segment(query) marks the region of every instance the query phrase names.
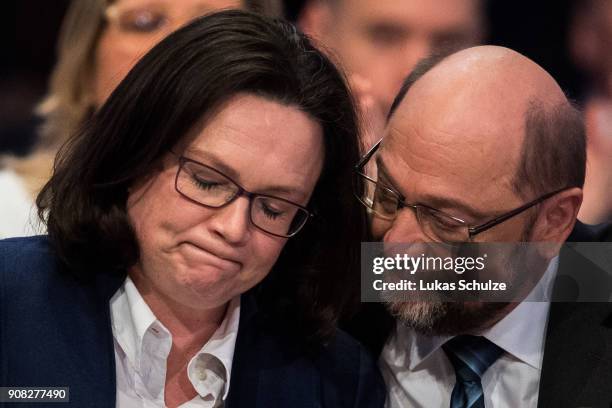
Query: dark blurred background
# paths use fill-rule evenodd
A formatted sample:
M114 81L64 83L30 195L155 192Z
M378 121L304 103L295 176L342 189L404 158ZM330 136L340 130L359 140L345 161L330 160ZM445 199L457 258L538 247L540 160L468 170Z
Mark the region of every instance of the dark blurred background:
M68 4L68 0L35 1L31 0L8 0L6 12L2 14L2 33L1 37L2 45L5 54L0 65L0 153L9 152L24 154L32 144L34 132L30 128L35 125L32 114L34 107L44 94L46 89L47 77L52 68L55 58L55 45L60 25Z
M68 4L68 0L37 1L29 0L9 0L7 10L2 16L2 39L5 55L0 66L0 154L10 152L22 155L32 146L32 128L36 125L32 113L35 106L45 93L47 77L54 63L56 42L61 20ZM583 81L576 67L569 61L567 34L572 2L568 0L546 0L537 2L525 0L492 0L487 3L488 29L487 43L501 45L517 50L534 60L552 74L571 97L579 100L583 92ZM302 2L286 0L285 4L287 17L293 20L299 12Z

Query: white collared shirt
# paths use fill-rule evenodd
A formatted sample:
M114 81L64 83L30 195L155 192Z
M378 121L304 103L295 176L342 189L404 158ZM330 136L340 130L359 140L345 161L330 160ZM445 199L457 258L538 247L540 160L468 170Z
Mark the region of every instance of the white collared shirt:
M524 301L492 327L480 334L505 351L502 355L484 374L481 380L484 392L485 407L512 408L516 407L529 408L537 406L546 328L550 304L549 300L553 281L558 266L558 258L554 258L550 263L543 277L527 298L541 301ZM455 371L441 346L451 338L438 336L430 337L419 334L398 322L393 332L384 347L379 360L379 365L387 386L388 394L386 406L392 408L448 408L455 383Z
M172 346L172 335L155 316L136 288L131 278L127 277L124 283L110 300L111 319L115 350L117 397L116 406L120 408L149 407L165 407L164 387L165 387L167 359ZM223 321L210 339L190 361L187 367L188 378L199 395L180 406L185 408L214 407L223 406L229 391L232 363L238 329L240 310L240 297L238 296L230 301Z
M0 239L12 237L31 236L45 233L46 229L38 219L35 202L27 191L23 181L15 172L10 169L2 169L0 172L0 195L3 197L0 200Z

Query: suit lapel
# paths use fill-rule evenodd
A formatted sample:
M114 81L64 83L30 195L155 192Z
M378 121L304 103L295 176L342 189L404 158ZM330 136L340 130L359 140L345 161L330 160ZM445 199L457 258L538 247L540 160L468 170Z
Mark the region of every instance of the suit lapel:
M571 301L580 298L580 292L585 290L593 297L607 299L611 291L609 277L595 265L575 251L567 243L560 256L559 271L553 292L553 299L567 301L551 303L546 337L538 402L538 407L612 407L612 337L612 303L579 302ZM596 239L589 228L578 221L567 242L594 242ZM599 285L599 290L592 287Z
M103 334L96 343L97 350L92 350L92 355L107 356L105 361L99 361L104 373L96 377L97 388L101 392L96 397L92 396L92 400L103 401L107 401L109 405L101 404L101 406L115 406L116 402L116 391L117 387L116 382L115 352L110 313L110 300L122 284L126 277L126 273L118 273L114 274L98 274L96 277L96 286L97 294L101 301L100 317L99 321Z
M229 393L226 403L226 408L245 408L260 407L271 408L276 407L315 408L319 405L311 405L313 401L319 401L320 392L319 387L320 378L313 365L309 360L303 358L292 346L287 344L288 340L284 340L268 332L262 320L261 313L257 313L257 306L253 293L248 293L242 296L241 305L241 314L238 334L232 367L232 376Z
M226 408L236 408L252 406L257 397L257 392L259 385L259 354L257 351L257 337L254 333L256 306L253 296L242 295L241 300L241 312L238 332L232 365L232 374L229 392L226 402Z
M610 318L611 308L610 303L552 303L549 318L540 386L538 407L608 407L612 406L612 330Z

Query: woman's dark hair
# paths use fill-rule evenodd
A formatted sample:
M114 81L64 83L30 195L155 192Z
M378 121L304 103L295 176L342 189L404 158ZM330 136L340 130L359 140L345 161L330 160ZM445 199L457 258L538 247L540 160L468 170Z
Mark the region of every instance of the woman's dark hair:
M134 67L101 108L61 150L56 160L53 176L37 198L40 218L46 218L50 240L59 257L69 270L81 277L113 271L123 273L139 259L139 247L126 212L127 188L158 171L162 157L219 105L235 94L243 92L259 95L303 110L321 125L324 135L325 160L322 172L309 204L317 215L294 237L289 240L270 274L256 290L262 307L277 319L284 312L283 330L290 329L287 324L314 340L323 340L332 333L340 312L359 284L359 243L365 235L366 218L352 192L351 179L352 166L359 160L358 125L353 102L343 77L328 59L312 46L309 41L290 24L247 12L233 10L205 16L172 34L155 47Z

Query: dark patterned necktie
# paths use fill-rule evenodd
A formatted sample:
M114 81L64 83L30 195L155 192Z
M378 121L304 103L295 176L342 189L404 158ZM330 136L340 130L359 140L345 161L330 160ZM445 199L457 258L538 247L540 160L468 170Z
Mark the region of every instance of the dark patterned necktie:
M481 381L482 376L485 372L502 354L503 350L485 338L480 336L461 335L452 339L442 346L453 366L455 370L456 378L456 383L451 396L450 408L484 408L484 396Z

